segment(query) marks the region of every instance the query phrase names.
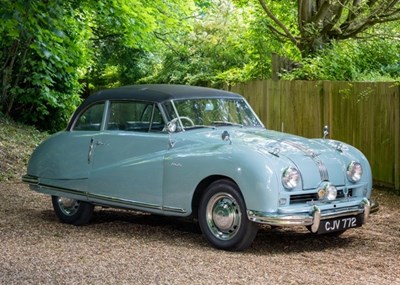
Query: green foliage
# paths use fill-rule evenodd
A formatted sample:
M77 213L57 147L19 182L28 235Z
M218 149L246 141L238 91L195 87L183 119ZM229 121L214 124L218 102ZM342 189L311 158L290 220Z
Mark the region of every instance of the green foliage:
M27 123L34 123L40 128L54 131L63 127L72 111L80 101L78 94L80 90L79 78L76 69L84 65L85 51L81 49L80 41L83 37L80 23L74 20L75 16L69 3L64 1L51 1L47 3L43 1L17 1L5 1L2 13L2 19L5 23L0 31L1 41L0 45L2 52L0 56L2 69L1 104L2 112Z
M40 128L55 131L64 127L71 113L81 101L80 96L83 92L85 97L94 90L133 83L153 70L149 63L152 57L152 50L157 50L159 45L156 34L169 33L173 30L183 30L188 28L183 20L191 14L191 2L180 0L165 1L161 0L152 1L142 0L115 0L109 1L85 0L81 1L71 0L3 0L0 18L3 22L0 26L0 71L2 84L0 88L0 111L20 121L35 124Z
M302 66L291 73L283 75L285 79L322 80L359 81L388 81L395 80L400 78L400 66L398 60L400 53L400 45L398 41L375 38L367 41L345 41L332 44L330 48L327 48L319 52L313 57L308 58L302 61Z
M188 18L192 10L191 2L186 2L182 0L168 1L159 0L155 1L135 0L114 0L106 5L102 2L90 1L91 7L86 10L89 15L92 34L92 42L95 59L85 77L87 88L86 93L90 93L94 90L132 84L153 72L152 61L154 57L153 52L160 48L159 37L171 37L178 31L184 31L189 28L182 19Z
M156 82L219 86L225 83L230 84L237 82L246 81L253 78L267 78L271 75L270 66L270 54L277 43L266 34L260 35L263 23L257 18L253 17L256 7L252 5L237 7L229 1L197 1L197 17L190 20L192 31L179 34L173 38L163 38L166 47L158 53L155 59L155 73L151 76L142 79L138 82Z

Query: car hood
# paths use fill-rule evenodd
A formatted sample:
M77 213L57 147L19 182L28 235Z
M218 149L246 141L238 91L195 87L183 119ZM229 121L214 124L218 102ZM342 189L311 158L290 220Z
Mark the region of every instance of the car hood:
M340 142L326 139L310 139L288 134L264 129L260 130L250 129L237 129L228 131L233 148L237 144L245 145L267 156L276 158L282 160L283 165L294 164L301 173L303 186L303 189L312 189L318 187L322 181L328 181L336 185L345 185L347 180L346 175L346 170L349 163L353 160L358 160L350 150L350 146Z

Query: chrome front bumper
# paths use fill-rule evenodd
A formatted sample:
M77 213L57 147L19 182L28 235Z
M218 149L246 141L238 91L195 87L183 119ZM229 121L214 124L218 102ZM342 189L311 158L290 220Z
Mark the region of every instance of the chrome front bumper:
M311 226L311 231L316 233L322 220L350 216L362 215L364 224L368 219L370 214L379 211L379 204L373 200L371 200L364 198L359 205L352 206L336 209L322 210L320 206L316 205L312 205L307 213L293 213L289 214L273 213L269 213L250 210L247 211L248 219L253 222L275 226Z

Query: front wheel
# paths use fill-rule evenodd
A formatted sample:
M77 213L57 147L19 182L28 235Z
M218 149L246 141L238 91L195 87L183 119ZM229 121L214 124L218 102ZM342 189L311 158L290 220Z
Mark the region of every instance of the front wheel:
M258 226L247 219L245 204L241 194L236 184L228 180L219 180L210 185L200 201L198 215L199 225L203 234L210 243L217 248L227 250L237 251L245 249L249 247L253 241L258 231Z
M90 220L92 216L94 208L94 205L89 203L73 199L62 197L52 196L52 202L54 210L57 216L60 220L62 222L78 226L87 224Z

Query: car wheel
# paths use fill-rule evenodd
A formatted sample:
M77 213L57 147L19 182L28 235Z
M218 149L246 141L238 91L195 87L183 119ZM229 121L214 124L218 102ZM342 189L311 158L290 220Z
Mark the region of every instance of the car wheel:
M93 204L88 203L73 199L62 197L52 196L52 202L54 210L57 216L60 220L62 222L79 226L82 225L87 224L90 220L92 216L94 208Z
M210 185L200 201L198 215L199 225L203 234L210 243L217 248L227 250L237 251L245 249L251 245L258 231L258 226L254 223L248 220L244 200L236 184L227 180L219 180Z

